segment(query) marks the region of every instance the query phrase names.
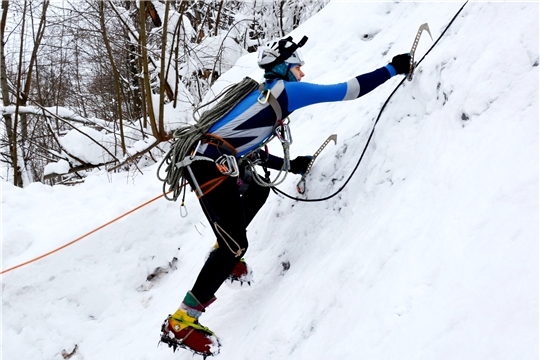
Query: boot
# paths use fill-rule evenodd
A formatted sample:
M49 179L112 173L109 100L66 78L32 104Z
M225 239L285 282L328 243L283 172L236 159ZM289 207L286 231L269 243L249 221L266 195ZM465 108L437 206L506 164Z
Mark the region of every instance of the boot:
M187 349L204 357L218 354L220 345L218 339L212 331L198 322L198 319L206 307L215 301L215 297L204 305L200 304L192 293L188 291L179 309L173 314L168 316L162 326L161 333L161 341L167 344L175 350L179 347Z

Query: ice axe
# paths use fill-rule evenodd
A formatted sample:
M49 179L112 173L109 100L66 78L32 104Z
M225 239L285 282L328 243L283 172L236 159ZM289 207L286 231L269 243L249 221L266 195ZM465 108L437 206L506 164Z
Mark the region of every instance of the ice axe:
M297 185L297 189L298 193L303 194L305 193L305 179L307 175L310 171L312 167L312 166L316 159L325 147L333 140L336 145L337 143L337 134L331 134L325 141L314 154L312 157L311 161L309 163L305 172L302 176L301 180L299 181Z
M424 30L429 34L433 42L433 40L428 24L429 23L423 23L419 28L414 41L412 47L410 51L410 69L408 77L407 76L408 81L412 81L413 73L415 69L414 55L419 42L421 36Z

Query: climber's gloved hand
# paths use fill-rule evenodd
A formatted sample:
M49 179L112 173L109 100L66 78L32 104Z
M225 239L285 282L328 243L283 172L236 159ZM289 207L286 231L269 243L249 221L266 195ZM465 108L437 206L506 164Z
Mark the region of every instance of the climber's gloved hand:
M296 174L303 175L307 170L307 168L310 162L311 162L312 156L299 156L292 160L290 162L290 172Z
M408 74L410 70L410 62L411 58L410 54L406 53L408 54L402 54L394 56L391 63L390 63L394 68L397 74Z

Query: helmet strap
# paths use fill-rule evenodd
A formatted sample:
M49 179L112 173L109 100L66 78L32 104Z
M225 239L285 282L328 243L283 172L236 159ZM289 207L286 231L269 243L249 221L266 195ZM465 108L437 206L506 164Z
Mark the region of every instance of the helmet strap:
M265 72L264 77L266 80L280 79L291 82L296 82L297 80L293 73L291 71L292 64L288 64L283 62L282 64L286 64L287 66L287 70L283 73L282 73L275 71L275 68L281 64L278 64L275 66L270 70Z

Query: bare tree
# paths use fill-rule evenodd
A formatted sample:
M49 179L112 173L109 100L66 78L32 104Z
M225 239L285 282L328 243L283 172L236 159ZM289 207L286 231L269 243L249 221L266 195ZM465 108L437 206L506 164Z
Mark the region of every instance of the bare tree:
M5 32L7 21L9 2L10 1L4 0L2 2L2 16L0 26L0 85L2 94L3 104L6 107L11 105L8 79L7 77L5 53L4 46L6 37ZM12 117L10 113L4 113L3 116L7 139L5 142L9 150L9 154L3 154L3 161L10 164L16 175L14 175L14 183L18 186L23 186L19 179L21 178L20 173L14 165L13 159L16 159L16 148L13 141L17 138L14 135Z
M123 155L127 154L126 153L126 145L125 141L123 124L122 97L122 91L120 81L119 73L117 68L112 50L107 34L107 29L105 24L105 20L104 1L99 1L99 11L100 25L103 38L103 42L107 50L107 53L112 71L113 72L118 112L118 121L120 133L121 146Z
M165 113L193 108L201 102L214 82L244 53L255 51L258 44L287 34L325 5L328 0L314 1L277 0L272 2L257 0L253 2L196 0L192 1L125 0L65 0L60 4L44 0L2 0L0 63L0 83L2 98L2 119L5 130L2 134L0 158L10 169L10 178L18 187L36 179L42 179L52 184L77 182L84 178L87 172L97 167L104 167L110 171L124 170L155 162L165 149L174 129ZM87 160L64 142L65 137L75 132L102 149L103 156L99 159ZM51 170L45 172L46 164L62 163L69 166L57 174Z

